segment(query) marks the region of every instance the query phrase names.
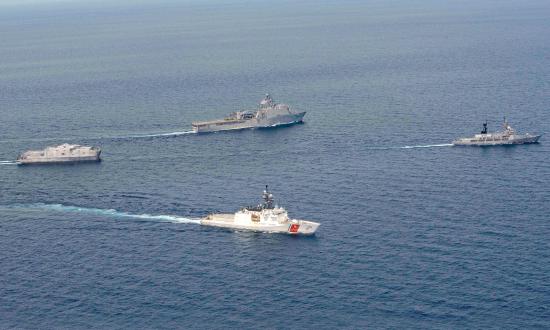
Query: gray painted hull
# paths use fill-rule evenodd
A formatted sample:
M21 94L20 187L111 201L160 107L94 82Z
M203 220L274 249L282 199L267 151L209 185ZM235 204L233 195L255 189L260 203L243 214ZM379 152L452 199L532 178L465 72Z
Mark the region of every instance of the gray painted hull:
M203 133L223 131L237 130L255 128L265 128L291 125L303 122L303 118L307 112L302 112L293 114L278 116L274 118L264 119L257 119L255 118L246 120L230 121L224 121L222 120L213 122L207 125L193 125L193 130L197 133Z
M490 141L469 141L469 139L462 139L453 141L453 145L458 146L492 146L507 145L530 144L537 143L541 136L542 135L525 135L521 136L517 136L508 140Z

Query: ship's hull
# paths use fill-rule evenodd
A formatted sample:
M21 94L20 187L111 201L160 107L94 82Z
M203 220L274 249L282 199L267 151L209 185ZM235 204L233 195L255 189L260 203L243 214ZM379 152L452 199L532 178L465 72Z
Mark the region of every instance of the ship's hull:
M255 118L244 120L223 120L200 123L193 123L193 131L196 133L205 133L223 131L237 130L255 128L262 128L284 126L292 125L303 122L303 118L307 112L301 112L278 116L273 118L265 119L259 119Z
M477 140L473 141L469 139L461 139L453 141L453 145L458 146L494 146L507 145L530 144L537 143L541 136L542 135L527 135L523 136L519 136L505 140Z
M44 157L32 159L26 159L22 160L18 159L17 162L18 165L32 165L55 164L72 164L77 163L98 162L102 161L99 154L95 156L75 157L50 157L52 158Z
M239 224L234 222L234 216L230 214L226 215L212 216L201 220L201 225L208 226L231 229L232 230L241 230L259 232L277 233L295 235L314 235L320 224L315 222L300 220L293 220L285 223L269 224L254 223L246 224Z

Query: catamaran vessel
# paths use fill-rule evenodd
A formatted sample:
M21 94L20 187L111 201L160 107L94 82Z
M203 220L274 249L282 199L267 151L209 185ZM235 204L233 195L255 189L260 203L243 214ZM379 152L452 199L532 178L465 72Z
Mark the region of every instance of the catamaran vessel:
M16 161L18 165L41 164L71 163L86 162L99 162L100 160L101 149L99 147L95 147L67 144L66 143L58 146L51 146L41 150L30 150L20 154Z

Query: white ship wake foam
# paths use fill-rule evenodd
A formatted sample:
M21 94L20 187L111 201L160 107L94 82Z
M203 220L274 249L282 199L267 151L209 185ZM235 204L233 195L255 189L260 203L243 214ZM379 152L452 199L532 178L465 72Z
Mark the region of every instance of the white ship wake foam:
M453 144L434 144L430 145L424 145L406 146L400 147L400 149L405 149L422 148L427 148L440 147L444 147L453 146Z
M143 138L170 137L174 137L184 135L193 134L197 133L191 130L186 131L180 131L160 133L136 135L118 136L93 136L83 137L85 136L77 137L58 137L54 138L48 137L41 138L23 139L12 139L4 140L0 141L0 143L19 142L25 141L29 142L54 141L65 141L69 140L74 141L97 141L109 139L114 140L136 139Z
M125 137L126 138L143 138L160 137L164 137L177 136L191 134L195 134L195 132L191 130L189 131L182 131L163 133L150 134L142 135L137 135Z
M14 161L0 161L0 165L15 165L18 164Z
M139 214L133 214L112 209L108 209L90 208L58 204L35 203L31 204L15 204L7 207L7 208L30 209L44 210L68 213L80 213L103 216L109 217L137 219L147 221L155 221L175 223L183 223L200 224L200 219L195 219L172 215L161 215Z
M400 149L406 149L425 148L445 147L453 146L453 144L431 144L427 145L418 145L406 146L386 147L369 147L366 149L377 150L381 150Z
M116 140L128 140L144 138L150 138L173 137L179 136L183 135L194 134L197 132L190 130L188 131L180 131L160 133L146 134L139 135L113 136L94 137L88 138L83 138L81 139L89 141L98 140L103 140L107 139Z

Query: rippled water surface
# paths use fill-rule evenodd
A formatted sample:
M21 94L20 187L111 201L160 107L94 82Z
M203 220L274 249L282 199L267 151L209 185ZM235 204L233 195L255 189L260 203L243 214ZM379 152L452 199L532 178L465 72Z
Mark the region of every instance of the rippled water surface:
M504 115L519 132L549 132L550 50L550 4L546 1L347 1L191 2L90 3L0 7L0 328L41 328L548 328L550 317L550 205L549 137L534 145L487 148L451 147L450 140L478 132L484 119L496 131ZM212 211L229 211L257 202L265 183L270 185L277 200L295 217L321 222L316 237L299 237L202 228L196 220ZM191 121L217 118L236 110L253 107L266 91L297 110L307 111L304 124L291 127L198 135L189 132ZM17 167L13 162L20 151L64 142L101 145L104 159L99 165Z

